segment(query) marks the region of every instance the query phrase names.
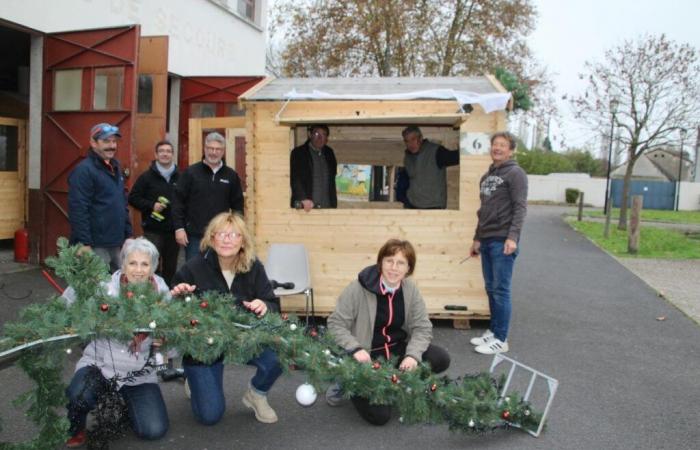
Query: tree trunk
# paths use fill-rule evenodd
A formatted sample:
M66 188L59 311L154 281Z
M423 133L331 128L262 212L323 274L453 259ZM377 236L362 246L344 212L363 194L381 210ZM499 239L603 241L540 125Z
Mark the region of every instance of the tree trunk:
M623 185L622 201L620 206L620 210L618 226L619 230L627 230L627 209L631 179L633 171L635 160L629 157Z

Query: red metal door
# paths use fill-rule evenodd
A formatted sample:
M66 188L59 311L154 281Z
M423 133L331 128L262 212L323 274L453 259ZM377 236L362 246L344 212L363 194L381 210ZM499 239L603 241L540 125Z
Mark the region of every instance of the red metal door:
M42 260L47 256L55 254L56 240L59 236L70 236L67 205L68 176L76 164L85 157L89 148L89 131L94 124L105 122L117 125L122 135L116 156L128 177L133 163L132 159L134 116L137 89L136 76L140 30L138 25L125 27L46 34L44 42L44 56L41 182L43 218L41 232L40 256Z
M259 76L234 76L204 77L185 77L181 79L181 100L179 128L179 141L178 166L183 169L188 166L189 156L189 118L224 117L241 115L245 113L237 108L238 97L263 79ZM236 150L237 159L236 163L237 171L245 187L245 144L243 139L237 139Z

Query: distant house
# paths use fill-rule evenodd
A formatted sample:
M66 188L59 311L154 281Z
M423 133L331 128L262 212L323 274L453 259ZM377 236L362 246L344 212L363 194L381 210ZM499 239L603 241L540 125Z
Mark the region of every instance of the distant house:
M666 181L677 182L678 178L680 158L680 151L675 149L657 149L646 153L638 159L634 166L632 178L637 180ZM683 152L682 158L681 175L681 181L688 181L692 180L694 166L686 152ZM616 168L611 174L611 178L624 178L627 168L627 162Z

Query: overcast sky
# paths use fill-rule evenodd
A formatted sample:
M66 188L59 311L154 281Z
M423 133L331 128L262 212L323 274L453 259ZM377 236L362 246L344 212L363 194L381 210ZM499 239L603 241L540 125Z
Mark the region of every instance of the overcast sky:
M549 69L557 89L557 99L564 94L572 95L583 92L586 85L577 75L583 71L584 62L588 60L600 60L606 50L628 39L633 39L646 33L653 34L663 33L676 42L688 43L700 49L700 1L696 0L544 0L533 0L538 10L538 21L537 26L529 41L537 59ZM588 143L592 150L597 150L599 139L591 130L573 121L569 105L560 101L560 110L564 119L561 127L553 126L551 132L556 141L565 136L567 146L582 146Z

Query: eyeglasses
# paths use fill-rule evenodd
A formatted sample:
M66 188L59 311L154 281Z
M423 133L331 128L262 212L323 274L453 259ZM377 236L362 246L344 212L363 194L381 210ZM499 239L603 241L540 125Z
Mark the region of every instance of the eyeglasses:
M323 137L327 137L327 135L326 134L322 132L317 131L312 133L312 136L316 138Z
M226 239L233 240L237 239L243 236L241 235L243 234L236 232L215 232L214 235L215 238L222 241Z
M221 152L225 151L225 147L217 147L205 146L205 149L209 151L212 151Z

